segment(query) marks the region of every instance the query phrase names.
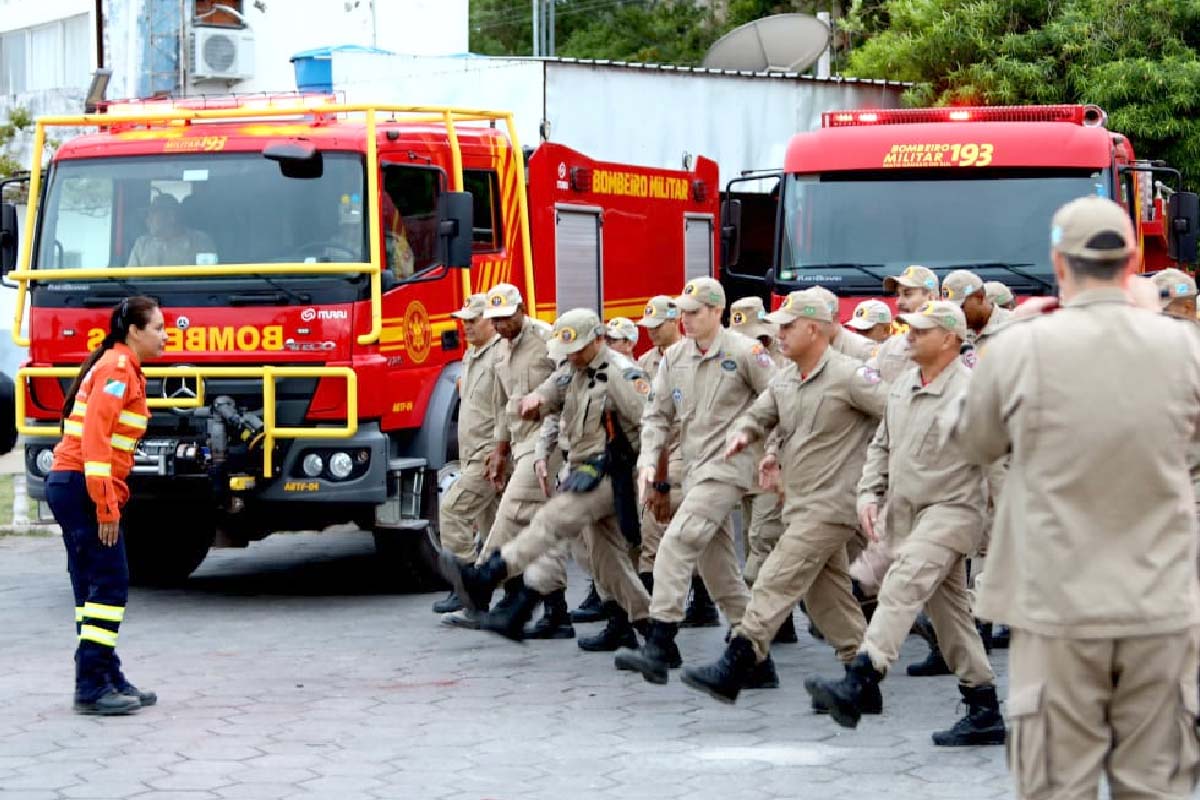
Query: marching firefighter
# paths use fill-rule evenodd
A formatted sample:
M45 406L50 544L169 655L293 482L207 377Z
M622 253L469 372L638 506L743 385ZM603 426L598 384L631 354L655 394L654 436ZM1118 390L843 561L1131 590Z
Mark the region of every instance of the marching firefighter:
M867 624L852 589L846 544L856 535L855 488L865 460L867 445L886 406L889 389L876 372L829 347L827 327L833 318L820 294L809 290L790 293L780 309L767 318L781 326L780 343L790 363L733 425L725 455L731 457L773 430L781 434L783 477L786 483L785 532L763 565L752 591L751 601L722 658L717 663L683 670L682 682L725 702L733 702L756 668L768 659L771 639L802 597L808 612L844 663L849 663L858 651ZM864 711L878 713L882 700L863 702Z
M1086 197L1061 207L1051 221L1051 259L1062 298L1029 302L1029 318L1017 321L991 342L970 383L961 415L949 428L951 437L975 463L987 464L1011 452L1011 467L992 535L989 567L978 588L979 613L1012 626L1007 710L1013 730L1008 760L1020 799L1095 797L1103 775L1114 798L1191 798L1200 774L1200 740L1197 736L1197 626L1200 622L1200 584L1196 575L1197 531L1187 455L1200 441L1200 341L1192 324L1160 316L1148 282L1132 277L1138 262L1136 234L1126 210L1106 198ZM1035 313L1059 302L1063 308L1045 315Z
M561 434L570 470L557 495L539 508L528 527L477 566L466 566L444 550L440 558L440 569L469 607L482 608L499 582L524 574L524 583L512 605L480 615L480 627L518 641L524 637L524 626L538 600L558 583L545 554L560 551L581 535L584 539L592 573L603 595L614 599L621 609L612 615L625 623L625 638L632 637L632 622L644 626L650 598L636 575L627 550L639 533L633 476L640 421L651 386L643 370L605 345L604 328L594 311L574 308L561 316L553 327L554 352L570 362L519 400L520 415L528 420L546 413L560 413Z
M161 356L166 340L163 314L155 301L139 295L123 300L111 313L109 333L83 364L65 399L62 441L54 449L53 466L46 483L47 501L62 531L74 595L77 637L74 708L80 714L121 715L157 703L156 694L139 690L124 677L116 650L119 630L125 614L128 592L128 567L120 522L122 508L130 496L125 480L132 467L135 444L146 432L148 417L142 362Z
M487 474L486 457L494 446L493 400L496 362L500 339L491 321L483 316L487 306L486 293L470 295L463 308L450 314L462 322L468 346L463 358L459 389L460 400L458 426L460 471L458 478L441 501L439 512L441 546L464 562L476 559L476 530L486 537L495 515L498 494ZM463 608L461 601L452 591L449 596L432 605L435 613L453 613Z
M1178 269L1171 268L1160 271L1152 277L1159 296L1159 304L1163 314L1195 322L1197 317L1197 289L1195 279Z
M880 345L891 336L893 327L893 317L890 309L887 304L877 300L864 300L858 304L846 325L864 337Z
M1003 744L1005 731L997 699L993 673L974 622L966 580L965 558L979 547L983 523L982 472L954 445L939 441L940 419L956 404L970 382L971 371L960 359L960 348L968 333L961 309L951 302L928 302L919 313L901 315L909 327L911 359L918 366L904 372L891 389L886 412L870 444L858 491L859 520L868 536L875 539L881 499L888 495L887 529L896 553L880 588L877 607L860 648L841 680L808 679L805 684L815 704L827 709L838 724L853 728L874 699L879 683L898 656L900 648L922 606L927 607L948 664L958 676L968 714L949 730L933 734L934 744L948 746Z
M611 349L630 359L635 359L634 351L639 338L639 332L637 326L629 319L625 317L614 317L607 323L605 334L606 342Z
M1011 311L1016 307L1016 299L1011 289L1003 283L998 281L989 281L984 284L985 292L988 298L998 307Z
M933 271L921 265L910 265L898 276L889 276L882 281L885 291L897 294L897 307L903 315L918 312L927 302L939 299L939 280ZM877 370L885 381L893 384L898 377L912 366L909 356L909 340L906 330L894 334L879 346L866 362L868 366Z

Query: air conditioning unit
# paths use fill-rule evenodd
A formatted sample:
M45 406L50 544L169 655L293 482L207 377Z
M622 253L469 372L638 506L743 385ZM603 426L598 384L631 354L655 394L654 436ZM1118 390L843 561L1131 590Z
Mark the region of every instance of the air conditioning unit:
M191 39L190 72L194 79L239 80L252 77L254 72L254 38L252 30L211 26L194 26Z

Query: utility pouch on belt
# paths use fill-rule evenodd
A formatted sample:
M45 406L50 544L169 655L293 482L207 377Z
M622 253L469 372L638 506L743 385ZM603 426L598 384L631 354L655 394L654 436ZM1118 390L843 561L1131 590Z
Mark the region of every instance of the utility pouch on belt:
M559 487L560 491L581 493L590 492L598 486L605 475L607 469L606 456L602 455L588 460L573 468Z
M614 412L610 410L605 412L604 419L607 443L605 452L613 488L615 512L621 533L634 546L639 546L641 542L641 527L638 513L637 498L634 477L636 466L636 455L625 434Z

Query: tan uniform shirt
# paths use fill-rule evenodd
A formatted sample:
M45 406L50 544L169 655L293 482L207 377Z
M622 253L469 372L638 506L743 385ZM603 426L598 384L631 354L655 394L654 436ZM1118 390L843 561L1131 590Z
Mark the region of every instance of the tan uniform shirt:
M1012 311L993 304L992 312L983 329L976 334L972 331L968 331L968 343L972 344L976 350L981 353L990 339L1012 321Z
M677 423L672 428L670 436L669 477L671 483L676 484L681 483L682 471L682 453L679 435L679 427ZM637 363L643 370L651 381L657 373L664 354L657 346L650 349L637 359Z
M518 412L519 400L544 381L554 370L554 364L548 354L546 343L535 327L533 319L526 317L523 329L513 341L500 341L497 355L492 407L495 428L494 435L496 441L510 442L513 461L535 451L541 422L522 420Z
M866 361L873 355L881 344L856 332L842 327L831 345L835 350L841 353L859 361Z
M729 461L723 459L726 435L730 424L743 413L766 387L777 371L769 354L760 344L738 333L722 328L706 353L702 354L692 338L686 338L668 349L654 378L651 398L643 419L640 467L656 466L659 452L669 441L672 429L678 423L689 486L704 480L718 480L748 490L754 483L760 449L748 448Z
M923 387L919 368L914 366L892 385L885 414L868 449L867 458L858 487L858 509L888 497L885 526L896 549L920 522L933 539L965 555L975 552L982 537L984 500L980 468L968 461L963 449L954 442L943 443L942 429L950 409L959 402L973 374L961 359L955 359L928 385Z
M913 366L909 356L909 346L907 332L893 335L883 342L875 345L874 349L866 361L867 366L878 371L885 382L894 383L899 379L902 374Z
M802 376L795 364L790 362L732 427L733 432L744 431L760 439L773 429L780 433L782 473L786 499L784 514L802 513L819 522L856 526L855 490L865 460L867 446L886 407L890 387L855 360L829 348L810 375Z
M605 346L601 348L586 370L577 370L568 365L561 368L534 390L544 399L543 413L560 413L560 442L567 452L568 462L573 466L603 453L608 442L603 417L605 410L615 410L624 432L634 450L638 449L641 419L651 387L645 372L632 361Z
M197 256L202 253L211 256L213 264L217 256L215 243L209 235L200 231L185 229L176 236L165 238L159 238L146 234L137 239L131 251L127 265L131 267L144 266L170 266L193 265L197 263Z
M991 341L977 368L953 436L977 463L989 463L1011 450L1011 467L994 523L987 570L978 593L978 615L1047 637L1112 638L1166 634L1200 623L1200 584L1196 575L1197 531L1187 453L1200 442L1200 340L1190 324L1132 307L1119 289L1084 291L1055 313L1013 324Z
M494 445L495 421L493 411L493 400L495 373L494 367L501 337L496 335L481 347L469 346L462 360L463 367L459 383L460 406L459 410L458 431L460 462L464 464L483 460Z

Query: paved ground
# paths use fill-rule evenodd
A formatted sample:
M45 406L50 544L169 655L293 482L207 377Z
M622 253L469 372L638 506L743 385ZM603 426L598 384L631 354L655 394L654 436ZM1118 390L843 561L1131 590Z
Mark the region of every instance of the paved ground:
M371 537L361 533L277 536L247 550L216 551L183 590L134 590L120 649L132 679L159 692L161 704L128 718L79 718L70 711L74 612L57 538L0 537L0 614L5 668L0 673L0 796L5 800L68 798L403 798L688 800L777 798L1001 798L1011 796L1001 748L944 751L931 746L928 734L956 718L959 702L953 678L911 679L898 672L884 684L887 713L849 732L809 713L803 676L840 671L828 647L803 635L800 645L776 648L784 688L744 694L736 707L720 706L677 682L658 688L612 668L611 655L586 655L568 641L516 645L481 634L441 628L428 608L435 595L394 595L372 561ZM722 629L682 632L684 658L711 659L722 650ZM904 664L922 656L920 643L909 639ZM992 659L1003 675L1003 656ZM583 593L577 580L571 599Z

